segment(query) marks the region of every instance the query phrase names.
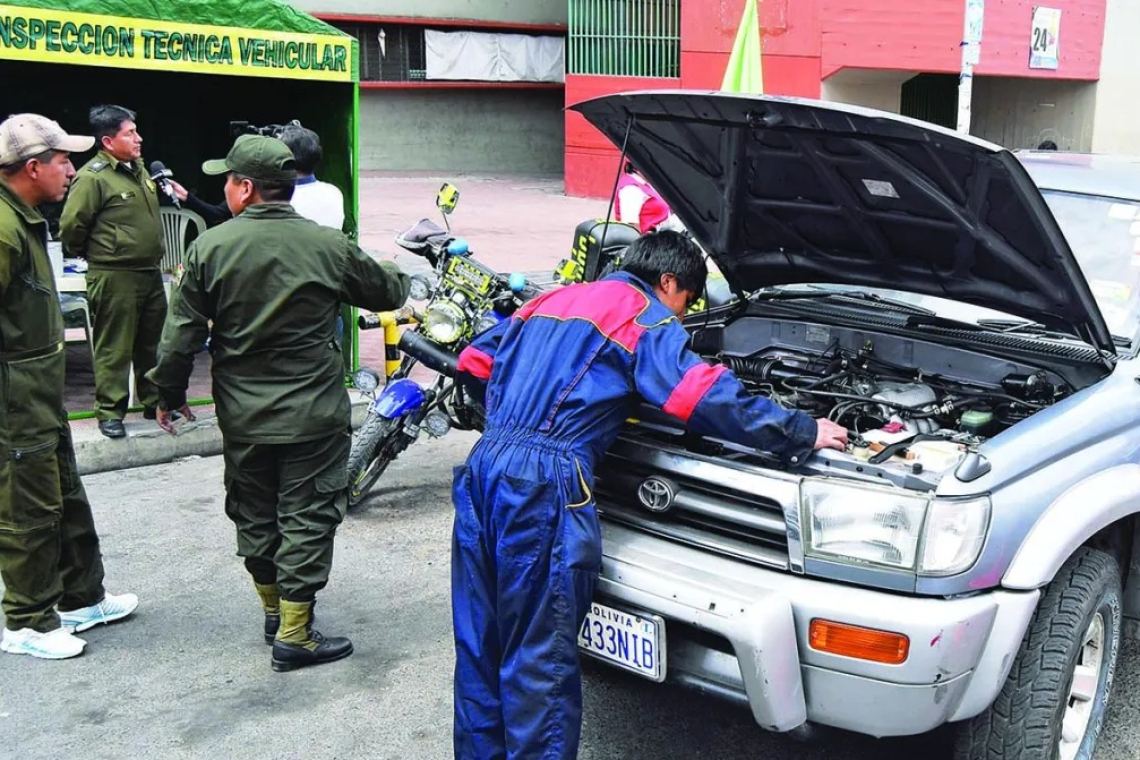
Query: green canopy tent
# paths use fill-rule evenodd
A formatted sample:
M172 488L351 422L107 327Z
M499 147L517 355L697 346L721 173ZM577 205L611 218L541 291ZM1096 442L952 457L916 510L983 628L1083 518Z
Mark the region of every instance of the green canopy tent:
M23 0L17 5L0 4L0 117L27 111L45 114L73 133L88 133L88 108L99 103L116 103L137 111L145 161L161 160L181 183L209 202L221 202L223 179L202 176L200 166L204 159L225 156L234 138L230 122L246 122L258 126L298 120L321 135L324 155L320 177L340 187L345 196L346 232L356 236L358 213L357 171L359 104L358 42L352 36L274 0ZM358 363L355 328L345 332L346 365L354 370Z

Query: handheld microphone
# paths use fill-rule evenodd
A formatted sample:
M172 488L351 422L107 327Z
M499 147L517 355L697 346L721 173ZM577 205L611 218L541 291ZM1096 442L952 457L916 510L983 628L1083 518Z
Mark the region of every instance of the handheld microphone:
M150 179L156 182L162 190L171 200L176 208L181 208L180 203L171 186L167 180L173 177L173 173L165 167L163 163L159 161L153 161L150 165L151 174Z

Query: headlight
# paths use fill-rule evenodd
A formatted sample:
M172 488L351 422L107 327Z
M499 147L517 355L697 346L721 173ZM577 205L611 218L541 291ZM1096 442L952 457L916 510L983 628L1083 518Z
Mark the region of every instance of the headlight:
M353 386L357 389L364 393L372 393L380 386L380 378L378 374L372 370L367 368L362 368L353 375Z
M432 295L433 287L431 279L423 275L417 274L410 277L409 290L409 298L418 301L427 300Z
M915 495L903 491L861 486L825 480L805 480L801 490L806 554L820 559L878 566L937 576L959 574L974 564L983 545L990 515L990 499L948 500Z
M426 331L432 339L442 344L449 344L454 342L462 336L466 323L466 315L460 307L448 301L441 301L431 305L425 309L423 324Z

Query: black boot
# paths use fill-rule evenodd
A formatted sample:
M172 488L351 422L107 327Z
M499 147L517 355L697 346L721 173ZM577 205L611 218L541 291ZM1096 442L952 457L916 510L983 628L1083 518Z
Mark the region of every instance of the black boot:
M275 642L276 635L279 629L281 617L280 614L274 614L266 613L264 621L264 640L267 645L271 645Z
M337 661L352 654L353 646L349 638L337 637L327 638L311 628L313 602L294 602L282 599L280 603L281 611L280 626L273 644L271 666L275 672L286 672L309 666Z
M255 580L254 584L261 601L265 615L264 622L264 640L267 645L273 645L280 623L280 595L278 586L274 584L259 584Z

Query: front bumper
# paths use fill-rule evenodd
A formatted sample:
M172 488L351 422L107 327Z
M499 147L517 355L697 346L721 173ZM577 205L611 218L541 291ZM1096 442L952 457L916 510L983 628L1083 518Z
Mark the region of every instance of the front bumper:
M762 728L786 732L808 721L881 737L919 734L947 722L973 717L990 705L1004 682L1039 598L1039 592L992 591L955 599L923 598L848 586L755 566L661 539L607 521L604 531L604 561L596 599L624 610L657 614L665 620L668 679L747 704ZM905 634L911 639L908 659L900 665L885 665L816 651L808 645L808 629L815 618Z

